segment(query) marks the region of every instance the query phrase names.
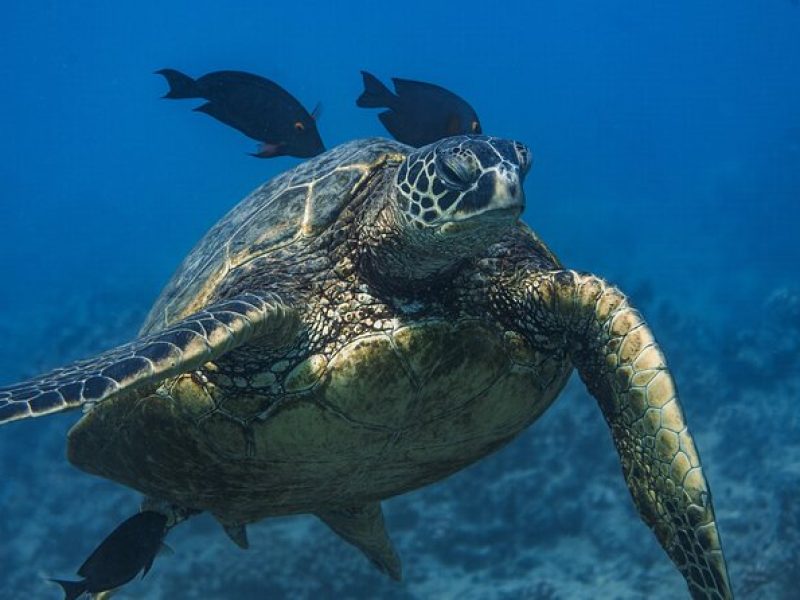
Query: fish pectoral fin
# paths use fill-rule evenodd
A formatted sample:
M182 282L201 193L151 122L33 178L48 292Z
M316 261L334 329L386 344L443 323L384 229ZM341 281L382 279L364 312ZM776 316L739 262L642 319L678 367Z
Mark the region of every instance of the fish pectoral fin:
M256 153L252 153L249 155L259 158L270 158L283 155L283 148L287 145L283 142L275 144L265 142L258 145Z
M381 571L385 573L398 582L402 577L401 561L394 548L386 530L380 503L375 502L359 506L340 508L333 508L316 512L317 516L342 538L362 551L371 562Z

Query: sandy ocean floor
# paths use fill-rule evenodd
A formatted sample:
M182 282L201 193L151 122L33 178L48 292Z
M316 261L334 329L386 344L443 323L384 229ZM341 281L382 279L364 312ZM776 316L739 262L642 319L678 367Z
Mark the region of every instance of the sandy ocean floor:
M356 551L310 516L279 519L249 527L251 548L244 552L233 545L213 520L200 515L172 531L167 541L176 553L158 559L147 577L124 588L114 598L317 599L321 598L386 599L670 599L688 597L684 582L633 509L608 431L595 404L575 377L553 408L518 439L491 457L441 483L385 502L388 526L403 561L404 581L398 585L382 576ZM770 292L760 313L738 323L708 325L701 315L684 315L644 293L640 303L667 354L710 481L734 587L739 598L774 600L797 598L796 570L800 561L800 417L796 403L800 390L800 293L779 288ZM47 577L68 578L101 539L139 506L135 492L81 473L68 465L64 456L64 433L78 417L76 413L10 424L0 429L0 462L3 466L0 494L0 598L61 598L61 592ZM128 290L96 296L76 295L45 311L39 305L0 323L2 378L6 383L106 348L134 335L149 306Z

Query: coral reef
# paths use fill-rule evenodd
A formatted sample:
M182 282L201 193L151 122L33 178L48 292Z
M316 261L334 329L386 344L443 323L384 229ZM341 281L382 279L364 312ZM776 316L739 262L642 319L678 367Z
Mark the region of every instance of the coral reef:
M559 401L524 434L494 455L441 483L385 502L388 525L404 563L404 581L399 584L388 580L313 517L279 518L250 527L251 549L245 552L231 544L210 516L195 517L169 534L176 555L157 559L153 572L119 592L117 598L292 598L372 598L393 599L434 598L562 600L575 598L664 599L687 597L684 583L633 509L610 438L596 405L575 377ZM800 420L794 402L800 388L800 292L782 288L771 293L757 316L716 327L697 316L684 315L658 299L651 286L641 285L632 294L649 319L670 360L711 483L734 586L741 597L778 600L797 596L793 577L800 557ZM44 581L45 576L68 577L103 536L139 506L136 493L72 470L64 458L64 434L76 417L75 413L11 424L0 431L0 461L4 464L0 524L0 597L59 597L61 592ZM37 319L20 318L4 321L0 335L13 341L2 350L5 378L17 378L92 353L133 336L148 306L128 291L99 297L74 296Z

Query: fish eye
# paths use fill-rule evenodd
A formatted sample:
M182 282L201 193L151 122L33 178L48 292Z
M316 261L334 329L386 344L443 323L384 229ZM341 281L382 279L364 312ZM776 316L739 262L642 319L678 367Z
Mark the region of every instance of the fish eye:
M481 129L480 124L478 121L472 121L471 125L471 129L472 133L476 134L480 134L481 133Z
M305 129L305 125L300 121L298 121L294 123L294 127L296 131L304 131Z

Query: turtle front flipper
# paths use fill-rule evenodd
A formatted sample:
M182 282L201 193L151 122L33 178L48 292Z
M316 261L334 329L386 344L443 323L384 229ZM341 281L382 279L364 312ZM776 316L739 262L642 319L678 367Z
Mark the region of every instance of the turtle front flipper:
M569 354L581 377L598 402L608 424L621 459L625 479L639 513L686 579L693 599L726 600L733 597L714 514L709 486L703 474L699 455L686 425L673 380L661 351L640 313L631 307L622 292L597 277L568 270L528 275L512 295L513 310L532 339L542 333L565 336Z
M210 306L164 329L108 351L95 357L55 370L36 379L0 388L0 423L57 412L101 401L124 392L130 392L144 385L156 383L174 375L193 370L257 337L272 338L270 342L281 343L292 335L298 323L295 312L272 295L245 294Z

